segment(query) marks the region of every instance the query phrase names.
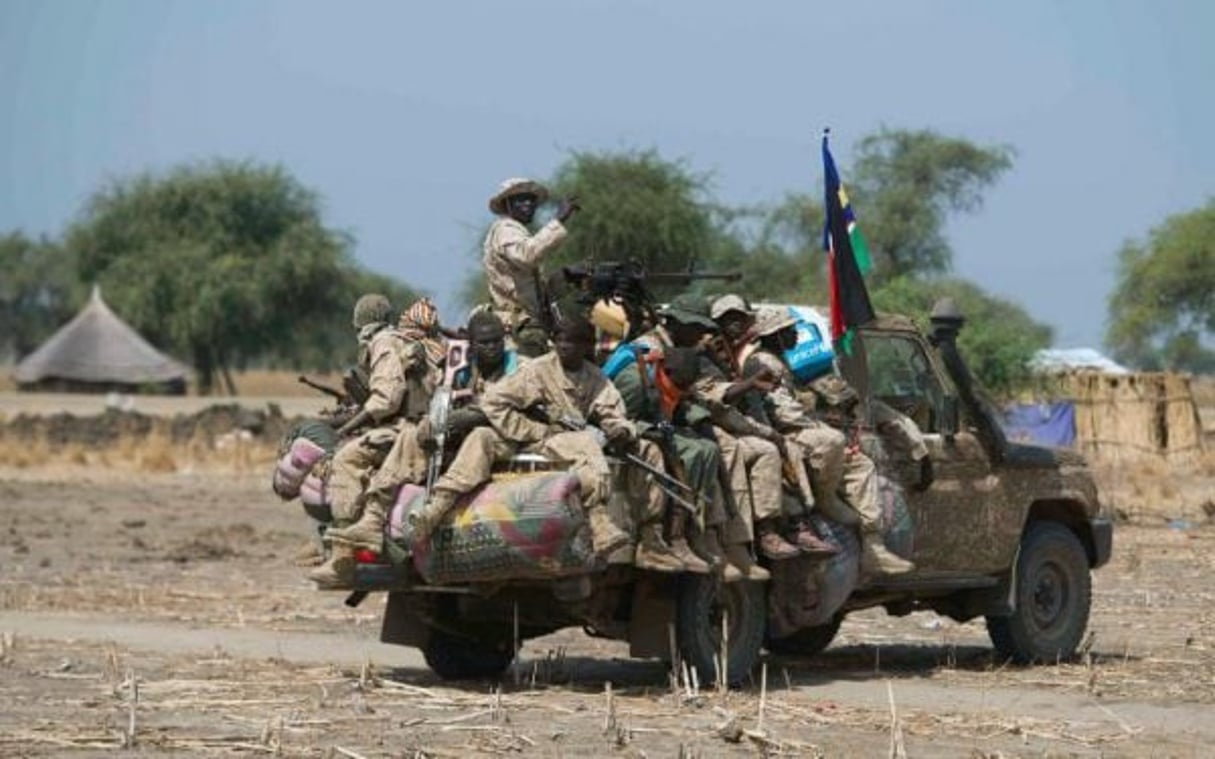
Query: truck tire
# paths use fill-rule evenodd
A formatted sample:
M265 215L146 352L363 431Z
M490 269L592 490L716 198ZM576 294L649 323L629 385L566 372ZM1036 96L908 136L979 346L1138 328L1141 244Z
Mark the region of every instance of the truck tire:
M836 614L826 623L815 626L803 628L786 637L768 640L767 648L770 652L781 655L800 656L813 656L825 650L834 639L839 630L843 620L843 614Z
M514 657L508 640L496 645L488 642L456 635L433 628L423 651L426 663L437 675L446 680L491 679L499 677L510 664Z
M713 660L721 655L722 616L728 614L728 641L726 682L731 688L741 685L751 673L760 655L764 640L767 617L764 585L752 582L719 583L712 575L685 575L680 578L677 606L677 640L680 654L689 665L696 668L699 682L706 686L714 682L716 671Z
M1015 568L1015 611L1009 616L988 616L986 620L989 636L996 649L1003 657L1019 664L1065 660L1073 656L1087 626L1091 603L1091 580L1086 551L1076 535L1059 522L1033 522L1025 532Z

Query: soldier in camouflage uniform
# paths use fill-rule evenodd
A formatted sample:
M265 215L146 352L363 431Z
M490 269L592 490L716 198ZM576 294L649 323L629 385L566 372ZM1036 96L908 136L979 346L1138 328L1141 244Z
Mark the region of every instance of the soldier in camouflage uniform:
M571 319L561 326L553 351L525 363L513 374L488 389L479 404L492 427L477 427L468 434L446 472L439 478L425 506L409 516L415 540L425 540L460 497L490 479L494 462L508 460L517 451L533 452L572 463L568 470L579 478L584 505L588 511L595 554L604 557L630 542L628 536L612 522L606 507L611 475L603 449L605 443L621 449L636 449L636 429L626 417L622 398L598 367L586 360L594 341L593 327L587 321Z
M697 493L701 512L693 512L682 506L674 507L670 515L670 541L664 534L664 523L667 513L665 494L641 468L630 468L627 473L631 490L642 492L646 505L639 519L639 539L634 561L636 566L654 571L707 573L711 567L690 548L687 538L689 522L703 522L703 505L717 499L717 476L720 460L716 443L700 436L688 426L689 405L683 397L695 379L697 354L685 348L686 355L677 354L680 349L668 349L665 356L651 356L643 346L630 346L635 353L636 359L617 373L613 380L623 399L628 417L634 422L643 438L640 455L652 467L669 472Z
M341 436L359 432L334 453L327 489L335 524L325 534L331 546L329 559L310 573L310 578L321 587L344 587L354 571L354 550L360 547L379 552L382 548L383 526L397 484L416 478L419 460L424 474L425 461L415 440L416 422L424 416L435 384L434 367L422 343L389 326L392 311L386 297L367 294L356 303L353 322L359 333L359 366L368 378L369 396L354 417L338 431Z
M777 384L768 395L768 406L777 428L788 434L795 445L797 453L811 468L813 478L821 493L829 497L838 493L859 519L862 543L861 565L864 572L871 575L893 575L914 571L914 565L886 549L881 532L882 526L875 465L856 445L849 445L843 433L810 417L803 403L815 394L820 397L811 407L824 403L840 407L852 403L859 399L843 379L834 375L815 381L808 390L798 391L791 371L783 359L784 352L797 344L796 321L782 309L772 308L762 312L757 320L756 330L759 347L747 360L743 374L752 375L763 373L777 378Z
M548 189L541 184L524 178L511 178L502 182L498 191L489 201L489 208L498 218L491 224L483 244L483 264L494 311L510 331L520 355L528 357L540 355L548 349L548 337L541 269L542 261L562 243L567 235L566 224L579 209L575 199L562 199L556 215L533 236L528 228L538 206L548 198Z
M758 544L768 558L790 558L800 553L780 536L776 526L781 513L781 452L783 438L773 429L744 415L735 406L748 392L769 387L762 376L732 383L713 362L703 348L704 337L717 329L705 300L695 296L681 296L662 312L662 324L634 341L658 352L674 347L698 348L701 352L696 378L690 393L693 402L703 410L706 422L711 422L711 433L719 447L722 461L729 483L729 492L707 506L705 542L700 548L713 557L725 559L725 579L767 580L768 572L754 562L747 545L755 539L756 526L760 527ZM724 505L727 500L735 506L731 516Z

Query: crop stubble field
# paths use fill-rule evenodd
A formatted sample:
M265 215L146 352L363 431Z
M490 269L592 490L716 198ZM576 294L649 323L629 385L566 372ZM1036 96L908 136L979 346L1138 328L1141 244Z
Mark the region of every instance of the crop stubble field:
M625 646L567 630L527 644L503 683L444 684L428 672L416 651L376 643L382 598L348 610L339 594L316 593L291 558L306 536L303 516L268 492L271 444L236 439L207 451L177 449L165 440L104 450L15 444L10 437L0 449L0 756L100 755L128 745L144 755L449 756L516 754L549 756L894 755L921 756L1208 756L1215 752L1215 592L1208 582L1215 563L1215 525L1204 506L1215 487L1212 456L1184 473L1148 466L1118 473L1110 494L1129 520L1118 525L1113 563L1096 573L1090 636L1078 661L1030 668L1007 667L993 657L981 622L962 624L924 612L897 619L875 610L849 616L835 644L816 658L769 657L751 686L729 694L672 681L660 663L628 660Z

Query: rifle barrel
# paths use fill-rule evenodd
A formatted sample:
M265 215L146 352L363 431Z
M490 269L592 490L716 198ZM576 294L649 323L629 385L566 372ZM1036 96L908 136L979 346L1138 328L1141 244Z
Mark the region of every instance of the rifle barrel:
M646 275L646 279L652 281L679 283L684 283L701 280L712 281L739 281L742 277L742 272L738 271L731 272L685 272L651 273Z

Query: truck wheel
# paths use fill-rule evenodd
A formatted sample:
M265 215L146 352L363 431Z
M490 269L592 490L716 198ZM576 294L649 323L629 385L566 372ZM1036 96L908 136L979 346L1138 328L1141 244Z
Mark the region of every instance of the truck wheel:
M827 648L837 634L843 621L843 614L836 614L826 623L819 625L803 628L786 637L768 640L767 648L770 652L781 655L812 656L821 652Z
M680 578L677 609L677 638L681 656L696 669L700 683L707 685L714 682L715 672L714 659L721 655L722 616L728 616L727 684L732 687L739 685L748 677L759 657L764 639L766 623L766 605L763 584L750 582L720 583L710 576L686 575Z
M471 638L458 636L433 628L423 651L426 664L444 680L458 680L496 678L504 672L514 658L508 640L496 645Z
M1051 662L1073 656L1087 626L1091 602L1091 580L1086 551L1076 536L1064 525L1054 522L1034 522L1024 535L1016 568L1015 612L1008 616L987 616L986 621L990 639L1000 654L1016 663Z

